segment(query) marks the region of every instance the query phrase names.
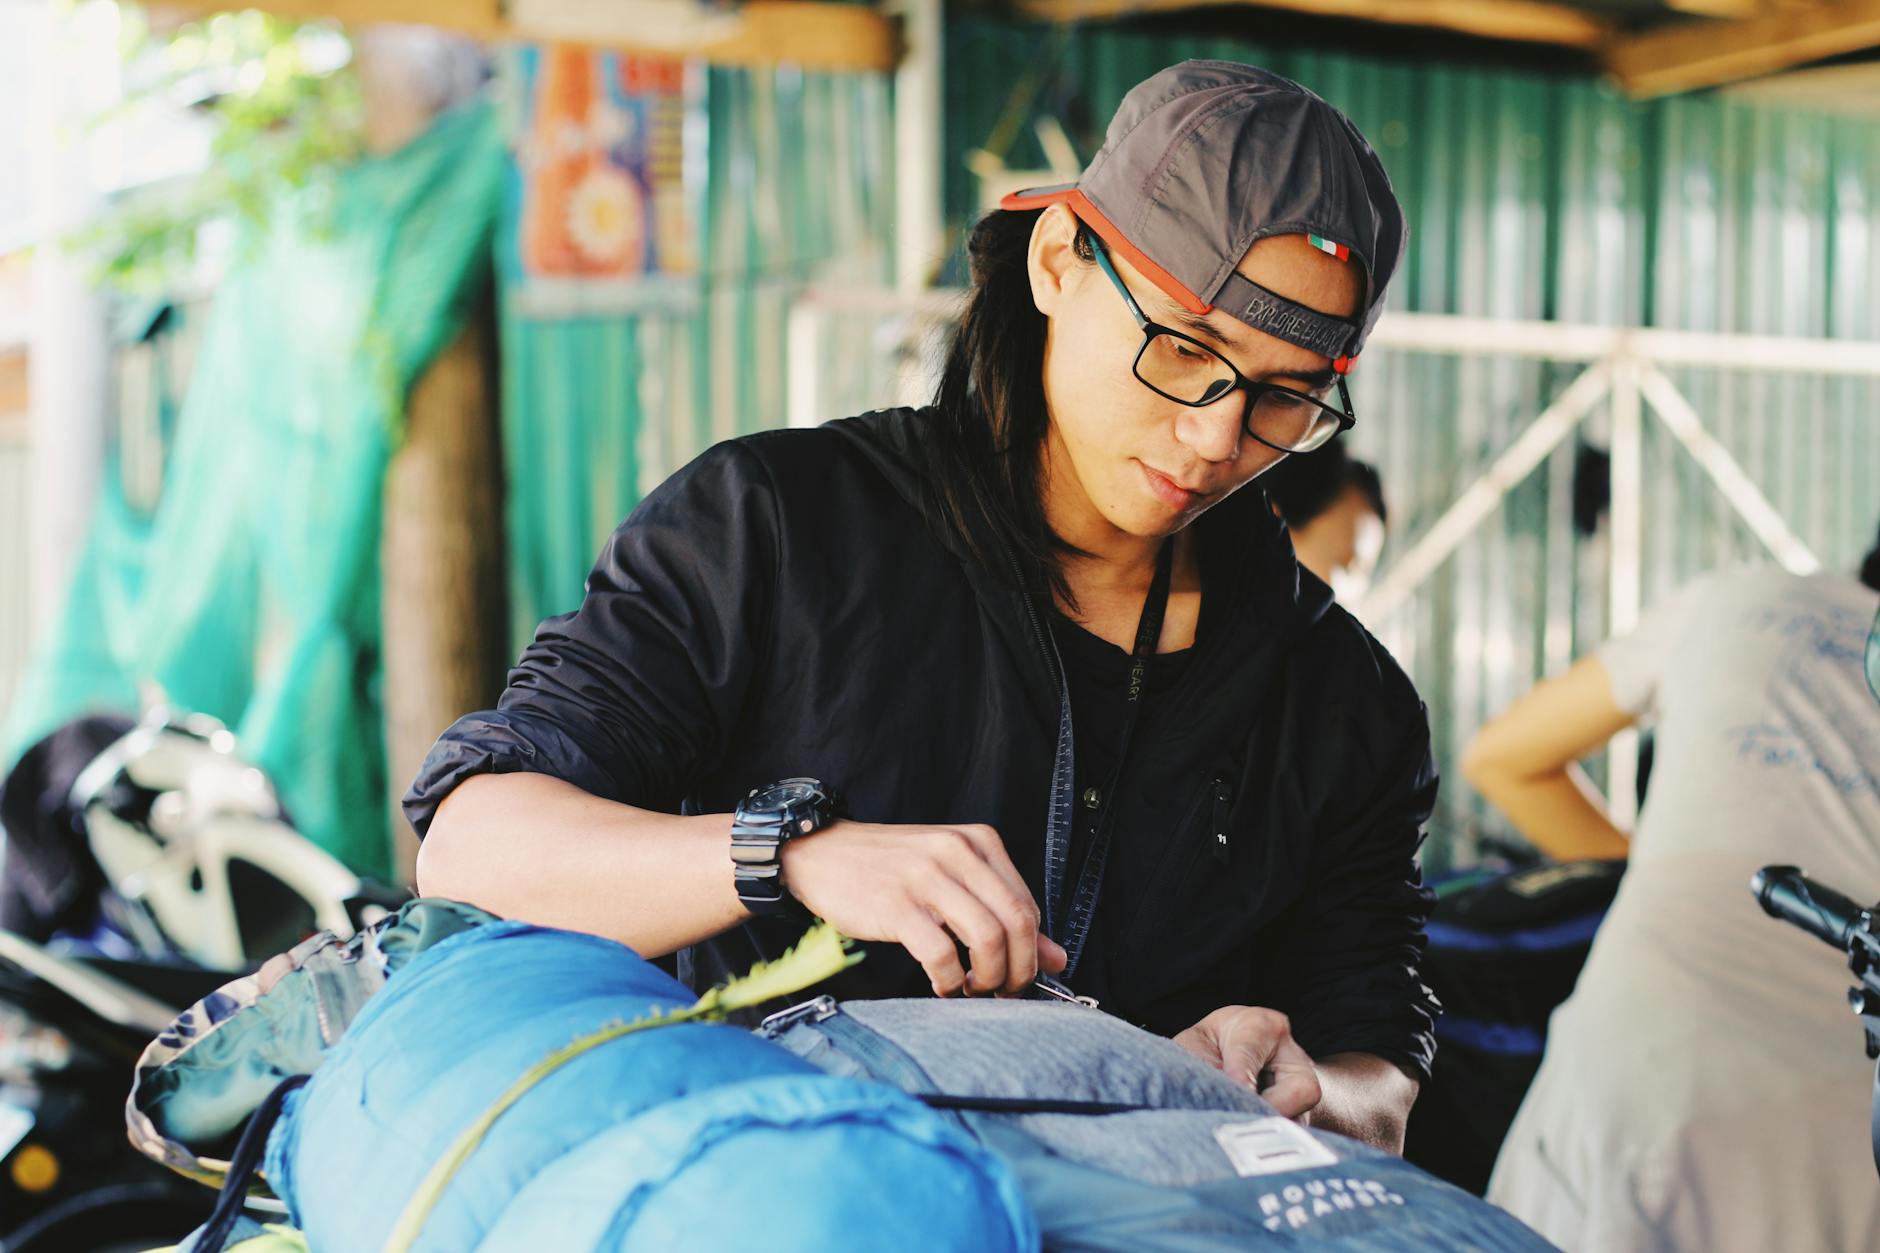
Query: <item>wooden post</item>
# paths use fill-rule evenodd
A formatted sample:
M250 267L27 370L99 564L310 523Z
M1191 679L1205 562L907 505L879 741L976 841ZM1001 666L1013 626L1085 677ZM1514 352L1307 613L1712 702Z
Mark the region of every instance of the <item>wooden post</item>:
M418 842L398 803L440 732L460 715L495 705L508 664L502 469L490 318L474 320L419 380L409 399L405 442L392 459L385 482L381 561L385 731L394 864L401 883L413 883Z
M391 458L384 487L381 550L384 728L393 865L400 883L413 884L418 842L398 803L438 735L460 715L495 704L508 666L503 468L495 373L494 292L416 383L407 402L404 441ZM459 37L425 29L373 27L352 32L366 110L367 145L373 152L390 152L415 137L462 89L452 63L470 47Z

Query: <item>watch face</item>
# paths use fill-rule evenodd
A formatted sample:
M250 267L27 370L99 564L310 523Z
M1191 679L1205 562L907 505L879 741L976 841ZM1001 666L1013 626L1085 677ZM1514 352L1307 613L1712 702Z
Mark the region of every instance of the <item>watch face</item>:
M778 804L789 804L811 799L820 792L819 785L809 780L793 779L784 781L776 786L772 793Z
M814 780L804 779L788 779L760 790L747 802L746 809L756 812L779 812L791 805L810 800L820 794L820 784Z

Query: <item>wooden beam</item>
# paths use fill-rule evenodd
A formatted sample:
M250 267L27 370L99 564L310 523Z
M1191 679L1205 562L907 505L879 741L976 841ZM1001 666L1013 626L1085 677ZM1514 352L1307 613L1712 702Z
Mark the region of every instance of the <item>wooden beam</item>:
M1535 0L1014 0L1017 10L1041 21L1068 22L1092 18L1119 18L1159 12L1229 6L1290 12L1326 18L1438 29L1482 38L1596 50L1609 42L1612 34L1609 24L1577 8Z
M817 3L812 0L766 0L747 4L741 9L745 27L738 35L701 49L704 59L727 64L757 65L785 61L810 69L857 70L892 73L903 57L899 22L870 7L855 4Z
M1788 9L1729 23L1686 23L1616 40L1604 53L1605 65L1626 92L1640 98L1711 87L1781 71L1791 67L1880 45L1880 0L1833 0L1807 9Z
M499 38L504 26L498 0L302 0L231 0L219 4L212 0L158 0L153 6L153 23L169 23L198 20L226 10L257 9L295 20L329 20L351 25L383 23L433 26L483 38Z
M1740 19L1756 16L1767 7L1762 0L1664 0L1665 8L1685 16L1715 19Z
M817 0L757 0L720 8L693 0L512 0L509 6L509 27L523 38L698 57L716 64L753 65L788 63L811 69L891 72L898 64L901 52L898 25L872 5L821 2Z
M427 25L457 31L485 41L561 42L700 59L720 65L770 65L786 63L814 70L892 72L900 60L899 24L873 5L804 0L758 0L722 9L698 0L515 0L505 5L496 0L240 0L240 5L299 19L328 19L351 25L390 23ZM164 5L169 12L201 17L216 7L192 0Z
M1871 118L1880 118L1880 62L1868 61L1859 63L1816 66L1784 72L1720 88L1720 94L1727 98L1766 107L1797 108Z

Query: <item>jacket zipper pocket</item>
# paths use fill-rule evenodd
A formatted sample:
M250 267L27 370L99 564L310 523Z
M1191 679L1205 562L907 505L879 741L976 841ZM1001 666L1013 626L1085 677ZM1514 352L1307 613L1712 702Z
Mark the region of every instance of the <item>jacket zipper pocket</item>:
M1207 832L1209 839L1209 846L1218 862L1224 865L1231 863L1232 851L1228 836L1228 828L1232 797L1231 785L1223 778L1217 776L1211 784L1211 799L1208 809L1210 816Z

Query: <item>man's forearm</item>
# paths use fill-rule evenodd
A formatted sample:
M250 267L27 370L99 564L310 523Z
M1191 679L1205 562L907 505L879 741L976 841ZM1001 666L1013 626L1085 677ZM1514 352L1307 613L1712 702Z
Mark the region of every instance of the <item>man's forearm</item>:
M1420 1085L1394 1063L1376 1055L1361 1053L1334 1054L1316 1062L1322 1091L1320 1103L1311 1112L1310 1123L1314 1127L1358 1139L1389 1152L1401 1154L1408 1115Z
M445 799L420 850L416 885L421 893L466 901L505 917L600 935L626 943L644 956L655 957L722 932L749 916L736 895L730 858L730 815L680 816L645 810L597 798L558 778L530 773L477 775L463 782Z

